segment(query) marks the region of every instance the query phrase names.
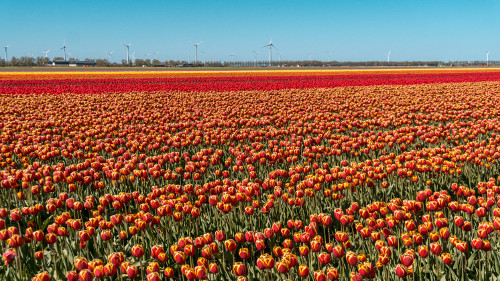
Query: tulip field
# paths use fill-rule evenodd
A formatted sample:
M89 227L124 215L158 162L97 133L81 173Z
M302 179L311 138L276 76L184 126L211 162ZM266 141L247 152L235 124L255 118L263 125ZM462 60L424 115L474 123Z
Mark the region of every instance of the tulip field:
M402 70L111 72L0 72L0 250L3 258L0 268L0 280L69 281L113 280L257 280L261 281L286 280L457 280L500 280L500 69L422 70Z

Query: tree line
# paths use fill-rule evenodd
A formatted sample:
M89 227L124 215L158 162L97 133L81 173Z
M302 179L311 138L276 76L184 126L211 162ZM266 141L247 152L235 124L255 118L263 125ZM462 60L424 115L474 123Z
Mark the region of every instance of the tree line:
M441 61L393 61L389 62L383 61L361 61L357 62L349 61L342 62L338 61L302 60L292 61L294 60L288 60L284 61L272 61L270 65L281 67L333 67L337 68L348 67L446 67L461 66L465 67L470 66L485 66L487 61L451 61L447 62ZM169 60L161 61L157 59L139 59L132 60L127 64L126 59L119 62L113 62L106 59L99 59L85 58L84 61L94 61L97 67L122 67L126 66L135 67L177 67L181 66L200 67L247 67L258 66L260 67L269 66L269 61L218 61L192 62L177 60ZM52 64L52 61L62 61L63 57L56 57L51 60L45 57L35 57L23 56L18 58L14 57L7 61L0 59L0 67L16 66L33 67L48 66ZM488 66L496 66L500 65L500 61L489 61ZM69 61L79 61L75 58L70 58Z

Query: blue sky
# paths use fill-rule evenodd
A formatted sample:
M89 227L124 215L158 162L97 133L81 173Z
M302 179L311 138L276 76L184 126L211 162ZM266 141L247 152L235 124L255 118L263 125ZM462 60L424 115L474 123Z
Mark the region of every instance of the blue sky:
M273 59L278 57L278 51L283 59L301 60L310 58L321 60L334 59L340 61L386 60L390 49L392 61L417 60L486 60L486 51L490 51L490 60L500 60L500 1L425 0L319 1L263 1L213 0L199 1L106 1L102 0L74 1L52 1L0 0L0 46L11 45L8 52L9 56L42 55L41 50L51 49L50 57L62 56L61 48L64 38L71 56L81 59L85 58L106 57L106 52L113 51L114 60L118 61L126 57L126 49L120 42L133 42L131 53L135 51L135 57L147 58L145 54L159 52L158 59L188 59L188 55L194 60L194 48L189 42L204 41L198 48L198 60L231 60L230 54L235 53L237 60L253 60L253 50L258 51L258 60L268 60L268 49L262 47L272 38L278 50L273 52Z

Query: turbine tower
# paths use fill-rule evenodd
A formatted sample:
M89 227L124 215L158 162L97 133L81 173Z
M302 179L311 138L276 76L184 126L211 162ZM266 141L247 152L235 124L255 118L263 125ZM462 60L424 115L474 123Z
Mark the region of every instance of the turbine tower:
M127 49L127 65L131 64L128 62L130 62L129 53L129 48L133 43L126 44L122 43L122 45L124 45Z
M63 46L58 50L63 50L64 52L64 61L67 61L66 50L67 48L65 44L66 44L66 40L64 38L64 42Z
M107 56L108 59L109 57L109 62L112 62L113 58L113 52L115 51L112 51L106 54Z
M7 61L7 49L11 46L4 46L4 59L6 63Z
M48 58L48 54L51 50L50 49L46 51L43 51L41 52L45 54L45 58Z
M234 66L235 60L235 53L232 53L230 56L232 57L232 62Z
M487 51L486 54L486 66L489 66L489 51Z
M271 66L272 58L272 48L275 48L277 51L277 48L273 45L272 41L272 37L269 44L264 46L265 47L269 47L269 66Z
M256 67L257 63L257 53L254 49L252 52L254 53L254 67Z
M391 50L390 50L387 55L387 62L389 63L390 62L390 58Z
M194 63L196 64L198 62L197 57L197 49L198 45L199 45L204 42L201 41L197 43L192 43L194 42L189 41L191 45L192 44L195 48L195 59Z

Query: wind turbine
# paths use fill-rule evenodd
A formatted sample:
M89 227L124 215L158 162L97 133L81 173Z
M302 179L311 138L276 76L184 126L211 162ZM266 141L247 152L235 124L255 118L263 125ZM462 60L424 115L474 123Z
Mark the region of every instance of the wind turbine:
M135 50L132 54L132 56L131 56L133 61L135 62L136 58L135 57Z
M189 40L190 44L192 44L195 48L195 59L194 63L197 63L197 50L198 44L199 46L202 42L203 44L203 41L197 42L199 43L194 43L190 41Z
M4 59L6 63L7 61L7 49L11 46L4 46Z
M64 52L64 61L67 61L66 50L67 48L65 44L66 44L66 39L64 39L64 43L63 46L58 50L61 50L61 48Z
M331 60L332 51L331 53L331 51L328 51L328 62L332 61Z
M112 62L113 58L113 52L115 51L110 51L112 52L107 53L107 57L109 58L109 62Z
M264 46L265 47L269 47L269 66L271 66L272 58L272 50L273 46L277 51L277 48L273 45L272 41L272 37L269 44Z
M129 48L133 43L126 44L122 43L122 45L124 45L127 49L127 65L131 64L130 63L129 52Z
M387 55L387 62L389 63L390 62L390 58L391 50L390 50Z
M308 52L308 60L311 61L311 56L313 52L310 50Z
M486 54L486 66L490 65L489 64L489 51L487 51Z
M232 57L232 62L234 66L235 60L235 53L232 53L230 56Z
M252 52L254 53L254 68L257 64L257 53L254 49Z
M51 50L50 49L46 51L43 51L41 52L45 54L45 58L48 58L48 54Z

